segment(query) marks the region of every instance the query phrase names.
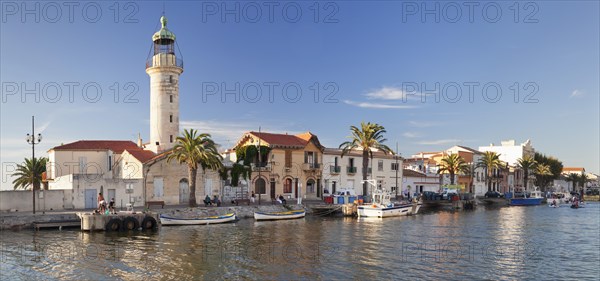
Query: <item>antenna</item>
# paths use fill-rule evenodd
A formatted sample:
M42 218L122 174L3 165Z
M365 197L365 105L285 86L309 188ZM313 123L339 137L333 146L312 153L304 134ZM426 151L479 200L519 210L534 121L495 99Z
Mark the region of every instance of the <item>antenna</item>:
M162 14L164 17L165 13L165 3L163 0L163 5Z

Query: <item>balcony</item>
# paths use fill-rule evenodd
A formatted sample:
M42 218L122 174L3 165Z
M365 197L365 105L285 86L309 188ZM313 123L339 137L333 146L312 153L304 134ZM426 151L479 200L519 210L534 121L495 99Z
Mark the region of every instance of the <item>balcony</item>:
M357 168L356 167L348 166L347 167L347 173L350 174L355 174L357 170Z
M260 163L251 163L252 172L253 171L271 171L271 163L267 162L262 162Z
M338 174L341 172L341 168L340 166L336 166L332 165L330 167L330 174Z
M303 170L306 171L311 171L320 169L320 164L318 163L303 163Z

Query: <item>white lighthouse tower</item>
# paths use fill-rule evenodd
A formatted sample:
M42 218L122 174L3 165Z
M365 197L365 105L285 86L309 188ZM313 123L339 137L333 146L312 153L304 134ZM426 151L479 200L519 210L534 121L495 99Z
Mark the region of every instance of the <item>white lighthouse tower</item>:
M175 55L175 35L171 31L167 29L167 20L165 16L160 17L162 28L152 36L153 44L152 56L148 58L146 65L146 71L150 78L150 142L147 148L157 153L173 148L176 138L179 134L179 76L183 71L183 61Z

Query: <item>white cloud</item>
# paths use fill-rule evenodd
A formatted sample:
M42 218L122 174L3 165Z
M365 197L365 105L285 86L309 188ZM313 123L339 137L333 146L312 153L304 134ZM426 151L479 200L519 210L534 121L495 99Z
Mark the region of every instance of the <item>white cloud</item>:
M454 139L442 139L440 140L422 141L416 142L416 144L423 145L436 145L453 144L460 143L461 141L462 140Z
M408 97L405 92L398 88L390 87L383 87L383 88L373 91L370 92L365 95L366 96L370 99L394 100L406 100Z
M344 103L354 106L364 108L385 109L409 109L418 108L417 106L409 105L401 105L387 104L377 103L361 102L357 102L348 100L344 100Z
M441 123L437 122L419 121L409 121L409 125L413 126L414 127L424 128L425 127L432 127L441 125Z
M580 97L584 95L585 94L581 91L577 89L573 90L575 91L572 91L569 97L572 98L576 97Z
M405 132L401 135L407 138L416 138L421 136L421 134L413 132Z

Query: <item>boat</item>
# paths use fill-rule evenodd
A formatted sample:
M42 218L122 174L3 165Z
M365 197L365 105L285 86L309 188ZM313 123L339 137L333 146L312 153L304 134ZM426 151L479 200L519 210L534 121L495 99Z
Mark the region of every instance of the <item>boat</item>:
M228 214L216 216L203 217L195 218L176 218L167 216L163 214L160 215L160 220L162 225L203 225L224 223L233 221L237 219L236 215L233 213Z
M372 194L372 203L357 206L357 213L359 217L376 217L380 218L412 215L417 214L423 203L419 200L412 203L408 202L402 203L392 203L390 199L391 195L390 193L381 189L377 189Z
M532 191L529 197L517 198L511 198L509 202L510 206L524 206L537 205L541 205L542 200L544 199L542 196L540 191Z
M255 212L253 217L257 220L277 220L296 219L305 217L306 212L304 211L306 210L291 210L293 211L275 212Z

